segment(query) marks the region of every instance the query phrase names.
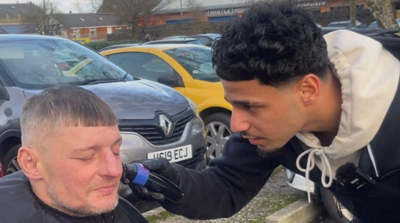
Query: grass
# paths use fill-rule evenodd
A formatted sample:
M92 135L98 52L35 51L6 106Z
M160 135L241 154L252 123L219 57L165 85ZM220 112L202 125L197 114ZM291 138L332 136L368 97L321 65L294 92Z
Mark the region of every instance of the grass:
M270 215L271 214L281 209L298 200L303 197L304 197L304 193L300 192L294 194L289 196L289 195L282 194L276 198L274 199L276 199L273 204L270 201L266 200L262 203L266 206L268 206L272 208L269 208ZM279 199L279 202L276 201Z
M284 168L283 166L280 166L276 168L273 172L270 177L273 177L285 169Z
M260 217L256 219L254 219L249 221L248 223L264 223L265 222L265 218L264 217Z
M147 221L150 223L155 223L159 221L167 219L169 217L171 217L175 215L171 213L166 211L162 211L164 212L160 212L159 214L146 217Z

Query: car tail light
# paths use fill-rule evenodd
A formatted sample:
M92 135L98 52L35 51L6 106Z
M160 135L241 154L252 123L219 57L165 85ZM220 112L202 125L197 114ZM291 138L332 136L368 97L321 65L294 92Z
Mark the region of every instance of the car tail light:
M3 171L1 161L0 164L0 178L3 177Z

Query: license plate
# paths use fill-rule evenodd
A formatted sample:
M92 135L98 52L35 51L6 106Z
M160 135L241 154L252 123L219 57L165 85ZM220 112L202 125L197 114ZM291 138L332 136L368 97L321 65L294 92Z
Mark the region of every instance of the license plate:
M191 145L187 145L185 146L179 147L171 149L155 152L149 153L147 154L147 158L151 159L158 158L166 158L168 161L173 162L177 162L185 160L192 158L192 147Z

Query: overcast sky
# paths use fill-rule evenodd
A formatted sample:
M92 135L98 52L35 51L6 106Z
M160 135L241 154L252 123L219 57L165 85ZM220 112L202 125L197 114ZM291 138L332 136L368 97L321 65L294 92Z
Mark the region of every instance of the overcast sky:
M63 13L67 13L71 10L74 13L79 13L78 9L75 7L75 3L78 2L80 3L82 7L81 7L83 12L89 12L90 8L89 6L88 6L91 0L52 0L52 2L56 3L57 8ZM34 3L38 4L44 0L0 0L0 3L4 3L9 4L20 2L18 3L27 3L30 1L32 1Z

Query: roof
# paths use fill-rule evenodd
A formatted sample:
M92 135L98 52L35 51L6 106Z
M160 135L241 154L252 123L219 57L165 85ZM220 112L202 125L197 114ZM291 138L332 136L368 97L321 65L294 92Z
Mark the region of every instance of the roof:
M31 33L35 33L35 26L33 25L1 25L0 23L0 30L5 34L22 34Z
M109 26L127 25L127 23L121 20L116 14L112 13L70 13L68 14L56 14L55 13L54 18L66 28L90 27Z
M5 19L7 14L8 14L9 18L12 19L17 19L18 17L18 12L22 16L28 12L32 6L36 6L34 4L30 3L23 3L19 4L19 3L17 4L0 4L0 19Z
M3 41L10 41L29 40L55 40L53 39L60 40L66 40L71 41L69 40L64 38L56 37L41 35L29 35L19 34L21 35L15 34L3 34L1 35L0 36L0 42Z
M197 0L195 4L197 4L204 10L226 9L231 8L235 8L248 7L251 5L251 1L247 0ZM193 6L189 3L194 1L190 0L163 0L154 10L156 14L176 13L180 12L181 7L180 2L182 2L182 12L184 12L191 11Z

